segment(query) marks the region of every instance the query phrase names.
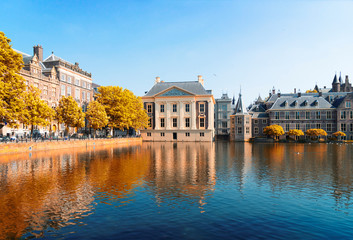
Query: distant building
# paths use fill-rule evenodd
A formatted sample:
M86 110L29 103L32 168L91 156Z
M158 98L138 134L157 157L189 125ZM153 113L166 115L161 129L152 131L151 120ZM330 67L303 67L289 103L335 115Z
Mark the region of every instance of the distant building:
M157 76L154 86L142 98L146 110L149 117L149 125L147 129L141 130L141 135L144 141L213 141L214 137L214 107L215 101L211 90L205 90L203 77L198 75L198 81L174 82L167 82L161 81Z
M232 99L228 97L228 94L222 94L221 98L214 100L216 101L215 108L214 113L215 111L215 134L217 139L227 139L229 138L230 130L230 116L232 112L231 106L232 102Z
M252 117L247 111L243 104L242 100L242 96L243 95L239 94L239 97L235 107L234 113L230 116L231 127L230 136L230 140L233 141L249 141L252 136Z
M23 58L24 65L19 74L23 77L27 86L32 85L42 91L40 97L50 106L54 108L58 105L59 100L61 96L72 96L84 110L89 102L93 100L92 78L90 73L84 71L80 68L78 63L72 64L56 56L52 53L49 57L43 60L43 50L42 46L38 45L33 47L33 55L14 50L21 54ZM0 134L11 136L25 136L29 134L31 127L21 124L19 128L10 128L4 125L0 130ZM42 127L34 126L34 129L38 130L42 134L46 136L52 134L57 134L59 129L59 134L63 134L65 129L62 123L60 127L54 120L48 127Z

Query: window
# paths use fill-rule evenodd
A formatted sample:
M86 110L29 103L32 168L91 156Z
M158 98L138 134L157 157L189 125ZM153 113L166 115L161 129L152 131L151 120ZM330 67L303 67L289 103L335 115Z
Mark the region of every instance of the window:
M87 83L87 89L91 90L90 89L90 83Z
M267 119L263 119L262 122L263 124L267 124Z
M190 133L188 132L186 132L185 135L186 137L190 137Z
M69 85L67 88L67 96L71 96L72 95L71 88Z
M222 128L227 128L227 122L222 122Z
M315 114L315 119L321 119L321 112L320 111L316 111Z
M79 100L80 98L80 92L79 88L75 88L75 98Z
M289 112L285 112L285 119L290 119L290 113Z
M190 112L190 104L185 104L185 112Z
M348 100L345 104L346 109L347 108L350 108L351 106L351 102L349 101Z
M56 88L52 88L52 96L55 97L56 95Z
M341 131L344 132L346 131L346 124L345 123L341 123Z
M309 123L307 124L306 125L306 130L310 129L310 123Z
M164 104L161 104L160 107L160 112L164 112Z
M300 124L296 124L296 129L299 130L300 128Z
M237 133L240 134L242 134L242 127L238 127L237 129Z
M300 119L300 112L296 112L296 116L295 114L296 119Z
M151 137L151 132L147 132L147 136L150 137Z
M203 103L199 105L200 107L200 112L205 112L205 103L204 105Z
M200 135L200 137L204 137L204 132L201 132Z
M327 112L327 119L332 119L332 112L328 111Z
M329 123L327 125L327 132L332 132L332 125L333 124Z
M66 78L64 74L61 74L61 81L65 81Z
M227 105L222 105L222 111L227 111Z
M190 127L190 118L185 118L185 127L188 128Z
M164 134L166 133L162 132L160 133L161 137L164 137L166 135Z
M149 104L147 106L147 111L148 113L152 113L152 106L153 105Z
M86 82L84 81L82 81L82 87L85 88L86 88Z
M246 117L246 124L249 124L249 117Z
M205 118L200 118L200 128L204 128L205 126Z
M341 111L341 119L346 119L346 111Z
M317 123L316 126L317 129L321 129L321 124L319 123Z
M82 99L83 101L86 97L85 93L86 92L82 91Z
M87 102L90 102L90 92L87 92Z
M259 129L260 128L256 127L254 129L254 134L258 134L259 133Z
M33 86L39 89L39 84L38 83L34 83Z
M353 111L350 111L350 119L353 119Z
M80 80L78 79L74 80L77 82L75 84L78 86L80 86Z
M227 119L227 113L223 113L222 117L224 118L222 119Z
M254 124L258 124L258 120L256 118L254 121Z
M44 95L48 95L48 86L43 86L43 93Z
M69 76L67 76L67 82L70 83L71 83L71 79L73 79Z
M173 123L173 127L176 128L177 126L177 118L173 118L172 123Z
M242 124L242 118L241 117L237 117L237 124Z
M275 112L275 119L278 120L279 118L279 112Z
M148 120L148 127L151 128L152 126L152 119L150 117Z
M310 112L306 112L305 115L305 119L308 119L306 120L310 119Z
M285 126L285 130L287 133L290 129L290 126L291 125L287 124Z
M350 132L353 132L353 124L351 122L350 127Z
M163 128L165 127L165 120L166 119L162 118L160 120L160 127Z
M173 112L177 112L177 104L173 104Z
M249 134L250 132L250 128L248 127L246 127L246 134Z

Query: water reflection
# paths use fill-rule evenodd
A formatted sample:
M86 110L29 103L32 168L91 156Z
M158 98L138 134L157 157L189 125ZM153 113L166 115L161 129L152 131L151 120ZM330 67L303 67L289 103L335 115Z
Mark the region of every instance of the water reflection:
M113 147L102 147L44 152L3 156L0 159L0 238L38 237L55 236L50 234L59 232L67 226L76 226L71 234L80 233L82 225L95 224L102 220L95 220L95 215L102 214L100 209L107 209L112 214L122 211L126 214L137 215L156 222L164 221L160 209L173 209L174 221L181 226L190 212L201 213L205 216L223 216L232 211L229 207L229 200L236 200L239 207L247 210L246 215L251 216L253 209L261 208L263 204L271 204L279 199L295 206L299 202L309 202L299 207L311 210L312 203L318 203L326 211L331 208L331 214L342 211L349 216L352 212L352 195L353 167L352 160L353 146L346 144L259 144L219 142L215 143L145 143L141 145ZM135 222L125 222L126 226L134 227ZM153 205L144 206L151 200ZM241 213L233 211L233 216ZM285 209L275 209L280 212ZM109 221L102 224L109 225Z

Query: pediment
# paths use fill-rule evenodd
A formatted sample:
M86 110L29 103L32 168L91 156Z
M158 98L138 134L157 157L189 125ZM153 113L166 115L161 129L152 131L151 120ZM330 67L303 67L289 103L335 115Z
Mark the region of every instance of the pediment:
M191 93L179 88L175 87L172 87L156 95L159 97L163 97L178 96L190 96L195 95Z

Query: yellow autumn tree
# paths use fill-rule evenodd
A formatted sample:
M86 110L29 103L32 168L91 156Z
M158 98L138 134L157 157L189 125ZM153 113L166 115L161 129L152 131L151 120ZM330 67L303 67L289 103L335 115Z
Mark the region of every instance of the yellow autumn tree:
M76 102L72 96L68 96L68 97L63 96L59 101L59 103L57 107L56 108L56 114L55 116L59 123L64 123L67 130L70 127L84 127L85 124L84 121L85 114L82 112L82 108L78 106L77 102ZM65 131L66 135L67 131Z
M289 130L287 134L290 136L303 136L304 134L302 130L294 129L290 129L292 130Z
M315 90L308 90L304 93L317 93L317 90L313 89Z
M22 123L26 124L27 125L31 125L31 136L33 133L33 128L35 125L44 126L48 126L53 118L55 114L55 112L52 108L48 106L46 102L40 98L40 91L39 89L32 86L29 86L28 90L29 91L25 93L25 97L24 99L25 103L24 116Z
M108 126L112 128L117 128L121 130L126 129L132 128L136 129L144 127L147 125L148 119L147 113L145 111L141 99L135 96L130 90L126 89L116 86L103 86L98 88L97 101L103 105L109 118Z
M284 131L282 127L279 125L271 125L266 127L265 127L263 131L264 134L268 136L277 137L283 135L284 135Z
M93 101L89 103L87 112L86 113L86 117L90 125L95 131L104 127L108 124L108 117L105 110L104 106L102 105L97 101Z
M306 135L310 136L312 138L320 138L320 136L327 136L327 134L325 130L321 129L309 129L306 131Z
M342 139L340 138L347 135L343 132L339 131L338 131L334 133L333 132L333 136L334 136L339 139Z
M24 94L26 90L26 86L22 77L18 74L23 65L22 56L13 50L10 44L11 40L7 38L3 32L0 32L0 124L6 124L8 123L10 127L17 126L19 121L23 120L25 106L24 99Z

